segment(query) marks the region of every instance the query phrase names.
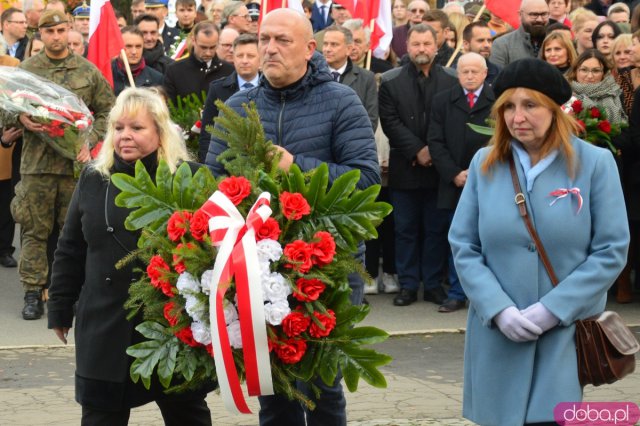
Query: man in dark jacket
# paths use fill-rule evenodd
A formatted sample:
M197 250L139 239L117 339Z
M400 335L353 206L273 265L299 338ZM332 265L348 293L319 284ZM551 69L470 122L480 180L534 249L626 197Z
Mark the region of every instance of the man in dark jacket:
M175 62L165 54L164 47L160 39L159 26L159 22L158 18L150 14L144 14L139 16L135 20L135 24L141 32L143 36L143 55L146 65L154 69L164 75L168 66Z
M220 60L216 55L216 51L219 35L219 28L210 21L202 21L194 27L191 36L193 46L189 56L176 62L167 68L163 85L170 100L175 103L178 97L188 97L195 93L201 99L202 93L206 93L211 82L220 78L228 76L234 70L232 65Z
M162 39L165 52L166 54L179 36L179 30L166 24L165 20L168 14L168 0L145 0L145 7L146 13L151 14L157 17L159 21L159 33Z
M130 68L135 85L135 87L149 87L162 85L163 77L161 73L147 66L143 57L143 35L139 29L133 26L128 26L121 29L125 52ZM122 59L119 57L112 61L112 71L114 86L114 94L117 96L126 88L131 86Z
M423 18L423 22L432 27L435 31L437 35L436 42L438 48L436 56L434 60L436 64L443 66L449 66L450 59L454 52L454 49L450 47L446 41L450 31L449 28L450 22L446 13L440 10L433 10L426 12ZM455 64L457 59L456 57L450 64Z
M322 50L334 80L342 83L352 88L356 93L365 107L369 116L374 132L377 128L378 122L378 106L376 82L374 74L370 71L361 68L353 64L349 56L349 51L353 42L351 31L343 27L333 25L324 29L325 36Z
M418 24L410 28L406 46L411 61L401 67L384 73L379 90L379 108L382 127L390 142L389 185L394 214L396 237L396 264L401 291L394 299L394 305L405 306L416 301L420 281L424 283L424 300L442 304L446 297L440 283L448 252L447 229L448 215L436 207L438 175L432 164L429 148L426 143L433 97L438 93L455 85L457 80L446 72L444 68L433 63L437 51L436 34L432 27L425 24Z
M329 183L348 170L359 169L362 175L356 187L363 189L380 182L380 177L373 131L367 113L354 91L334 81L322 56L315 51L316 46L310 22L305 16L291 9L281 8L268 13L261 23L259 47L263 73L259 87L237 92L226 103L240 114L244 114L242 103L255 102L263 124L266 137L272 140L282 154L279 167L287 171L294 162L304 172L325 163L329 166ZM282 396L260 397L260 422L261 426L305 425L305 414L309 424L326 425L346 425L346 404L338 376L333 386L327 386L320 380L314 384L322 390L322 399L317 399L303 383L298 385L317 405L314 411L305 413L301 405ZM206 162L218 176L225 170L215 159L227 147L223 141L213 137L209 149ZM362 302L364 282L353 273L349 280L352 289L351 300L355 305Z
M26 18L22 11L16 8L9 8L3 12L0 18L0 23L3 37L7 45L7 54L21 61L24 59L26 47L29 40L26 35L28 26Z
M214 124L214 118L218 116L219 111L215 103L216 99L224 102L239 90L246 90L258 86L259 82L259 73L260 63L258 51L258 42L257 37L253 34L248 33L237 37L234 41L232 49L233 50L234 64L235 71L228 76L217 80L210 84L202 116L202 123L199 144L199 161L204 164L206 157L211 137L210 133L206 131L206 127Z
M467 170L474 154L489 142L489 136L479 134L465 124L470 123L485 126L485 119L489 116L495 97L489 84L484 84L487 73L485 58L476 53L467 53L459 58L457 69L459 84L434 96L427 141L434 165L439 175L439 182L437 204L437 209L444 209L449 215L448 229L467 177ZM457 275L451 253L449 253L449 282L451 286L447 298L439 308L439 312L452 312L465 307L465 295Z

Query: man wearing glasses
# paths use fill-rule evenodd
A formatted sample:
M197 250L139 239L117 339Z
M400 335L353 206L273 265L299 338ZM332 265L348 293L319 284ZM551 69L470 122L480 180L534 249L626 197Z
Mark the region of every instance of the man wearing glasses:
M250 31L250 25L252 21L248 9L242 1L232 1L225 6L222 18L222 26L225 28L233 28L241 34L246 33Z
M27 30L28 26L26 17L18 8L9 8L3 12L0 18L2 33L7 45L7 53L11 56L21 61L23 60L27 43L28 43Z
M521 22L520 28L496 39L493 44L492 53L490 58L491 62L503 67L519 59L528 58L537 58L540 47L545 37L547 24L549 19L549 7L545 0L523 0L519 11Z
M427 2L423 0L414 0L407 6L408 14L408 23L393 28L393 36L391 44L391 48L396 55L398 59L403 57L407 52L407 36L410 27L419 24L423 22L423 16L430 8Z

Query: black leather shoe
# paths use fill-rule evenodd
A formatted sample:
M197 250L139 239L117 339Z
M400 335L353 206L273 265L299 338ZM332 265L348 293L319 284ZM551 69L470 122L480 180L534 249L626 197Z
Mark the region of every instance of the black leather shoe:
M13 268L17 266L17 262L14 257L10 254L2 254L4 255L0 255L0 265L1 265L7 268Z
M22 316L24 320L36 320L41 318L44 313L44 305L40 291L26 291L24 299L25 303L24 307L22 311Z
M417 301L417 296L416 292L408 289L402 288L399 293L393 300L393 304L396 306L407 306L416 301Z
M447 298L445 291L440 287L432 289L425 289L423 297L425 301L434 303L440 305L444 303Z
M447 298L442 305L438 308L438 312L443 313L448 313L456 311L465 307L465 301L463 300L459 300L455 299Z

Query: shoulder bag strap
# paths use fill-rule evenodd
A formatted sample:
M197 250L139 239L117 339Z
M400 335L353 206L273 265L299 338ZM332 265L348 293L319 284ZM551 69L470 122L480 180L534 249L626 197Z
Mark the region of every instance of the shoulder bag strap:
M558 285L558 280L547 254L529 217L527 211L525 197L521 190L518 176L516 170L512 153L509 159L509 165L513 184L516 195L515 196L515 202L518 207L521 218L522 217L526 227L534 242L541 260L554 286Z

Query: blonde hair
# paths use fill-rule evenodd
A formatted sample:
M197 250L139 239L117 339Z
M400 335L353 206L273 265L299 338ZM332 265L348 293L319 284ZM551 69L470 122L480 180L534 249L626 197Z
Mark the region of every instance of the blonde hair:
M520 88L538 104L551 110L553 117L551 125L547 132L540 154L542 158L557 148L566 160L569 175L574 177L575 156L571 141L571 136L579 132L579 127L575 119L562 111L559 105L546 95L538 91L526 88ZM493 166L500 162L506 162L511 154L511 142L513 138L504 119L504 113L507 103L518 88L509 88L496 101L492 109L492 117L495 121L495 129L494 134L489 143L490 150L482 165L482 173L488 173Z
M632 46L632 42L633 36L632 34L619 34L615 39L612 45L611 51L607 58L612 65L613 63L613 69L617 68L615 61L615 51L621 47L625 47Z
M566 34L559 31L552 31L544 40L541 46L539 55L542 60L546 61L546 57L544 51L547 45L552 41L558 41L562 47L566 50L567 54L567 66L570 66L574 63L578 56L573 45L573 44Z
M176 171L178 164L182 161L191 160L191 156L187 150L185 143L176 125L171 121L168 109L164 100L156 90L143 88L126 88L117 98L115 104L108 117L108 127L100 153L93 164L93 168L105 177L109 177L114 163L114 135L116 121L125 116L133 116L143 111L149 113L155 125L159 138L158 161L162 160L166 161L172 173Z
M569 18L572 23L572 30L574 34L578 33L584 27L587 22L594 21L598 21L597 15L593 12L585 8L580 7L569 14Z
M456 46L461 46L463 39L463 33L464 29L469 23L469 21L465 15L455 12L453 12L448 15L450 24L455 28L456 32ZM451 2L447 4L452 4Z

